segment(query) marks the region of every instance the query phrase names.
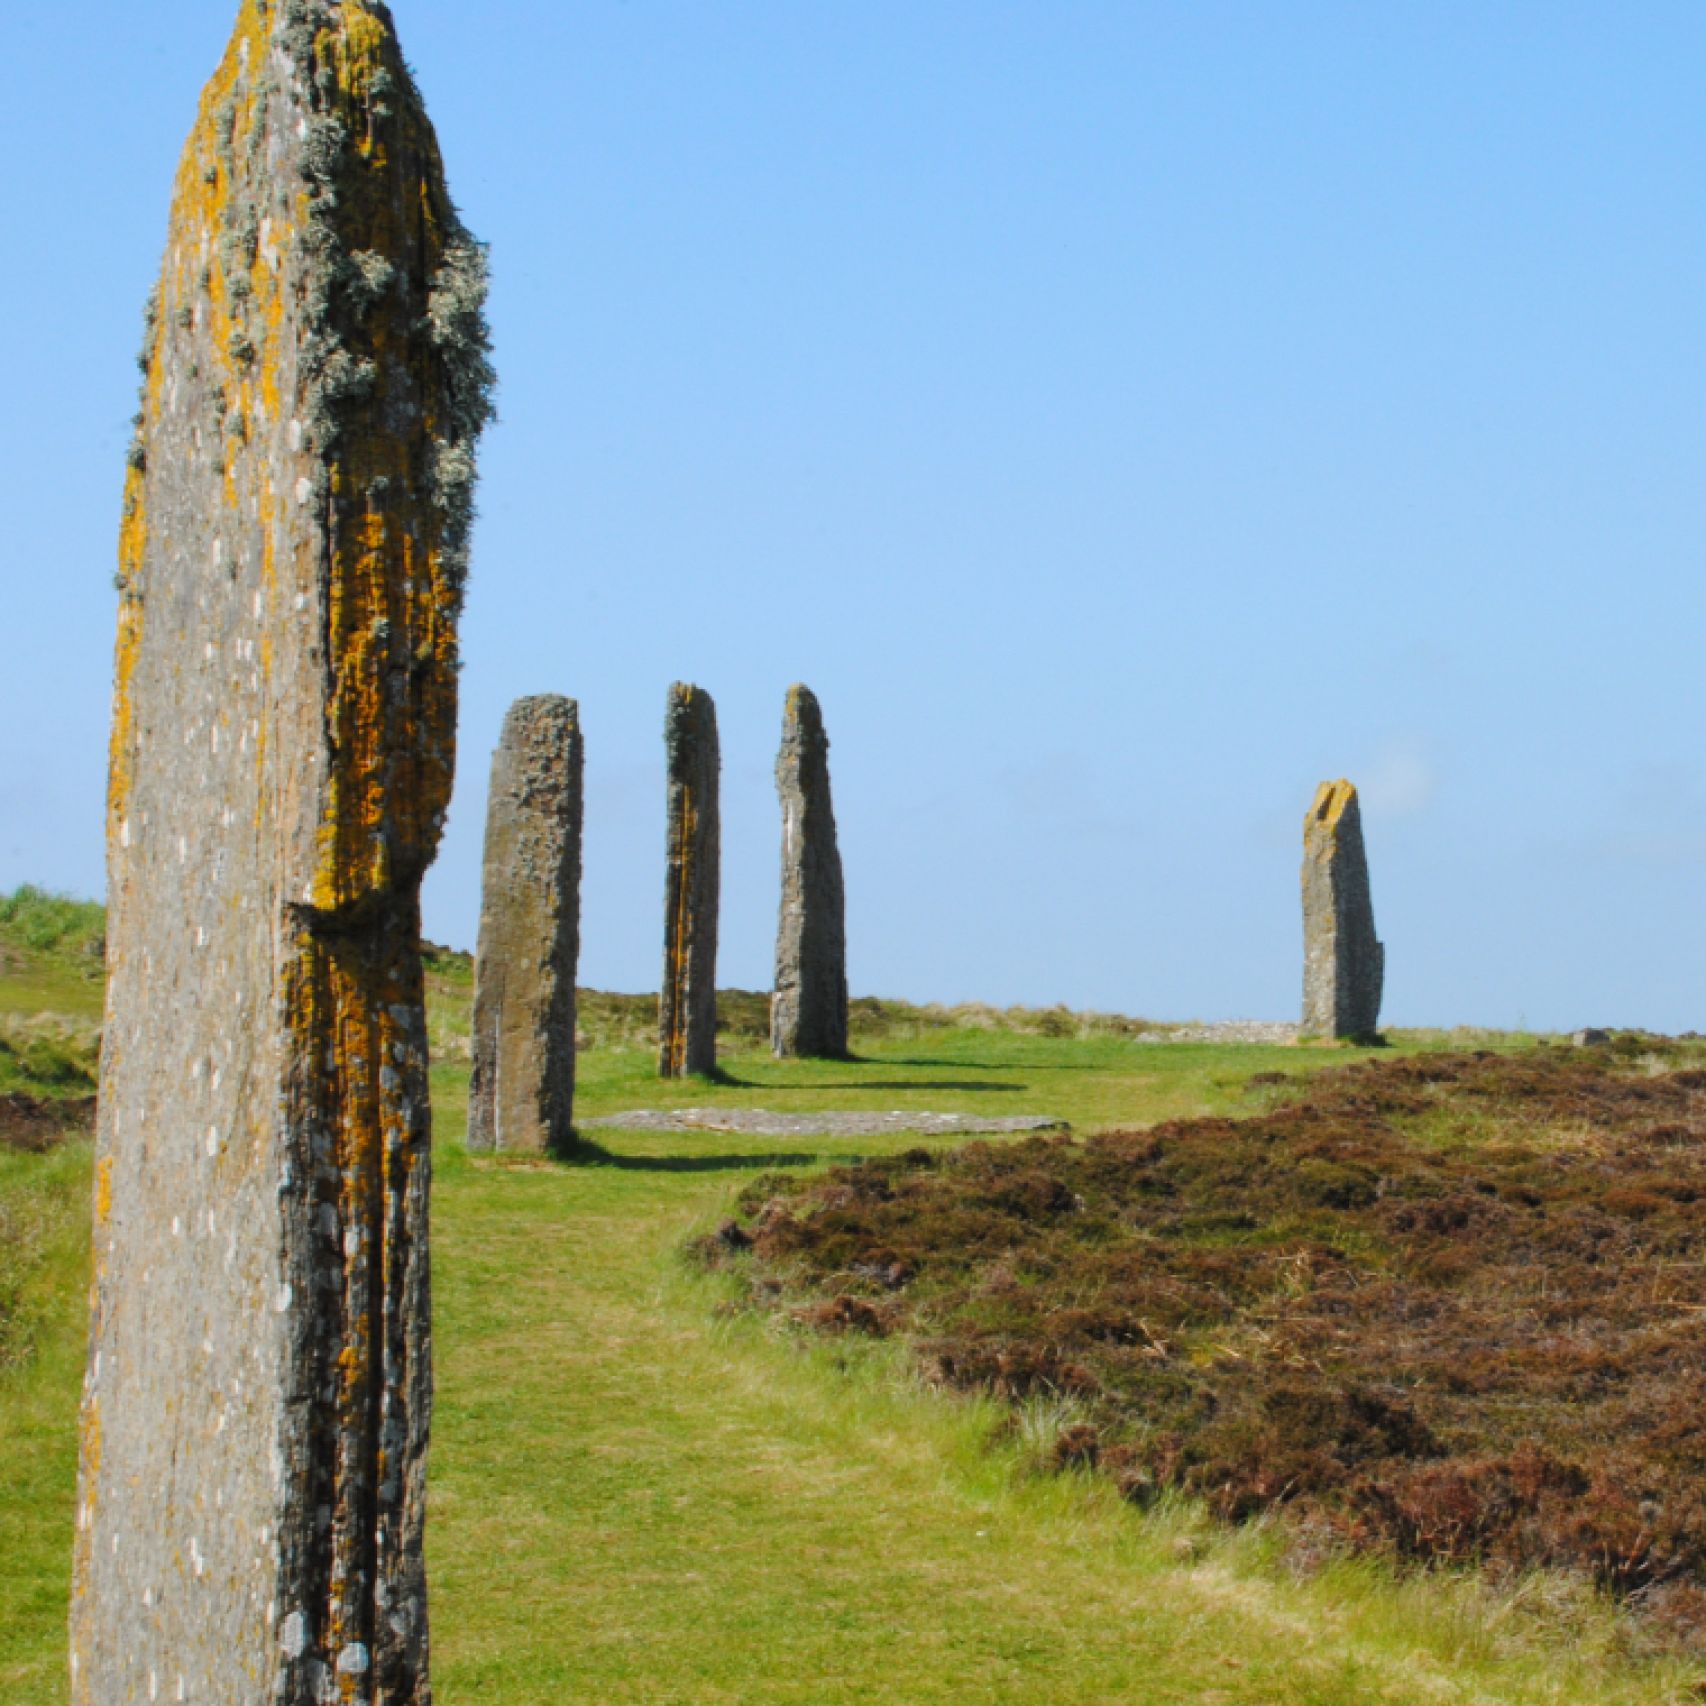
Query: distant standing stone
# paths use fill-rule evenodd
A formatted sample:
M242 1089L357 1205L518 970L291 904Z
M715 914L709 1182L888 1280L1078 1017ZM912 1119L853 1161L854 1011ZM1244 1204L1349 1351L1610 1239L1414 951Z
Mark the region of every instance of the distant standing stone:
M1322 783L1306 818L1302 877L1305 947L1303 1034L1369 1041L1376 1036L1383 990L1384 950L1376 935L1357 791L1348 781Z
M93 1196L93 1307L83 1403L69 1658L74 1706L186 1701L212 1706L423 1705L430 1697L423 1527L432 1378L428 1250L431 1131L418 898L452 792L458 637L476 439L489 411L482 254L458 224L428 119L383 4L243 1L227 55L205 92L178 175L162 273L143 351L144 392L125 493L108 807L109 965Z
M776 777L783 818L781 905L771 1017L772 1050L777 1057L845 1058L848 1051L848 1000L843 873L832 803L828 761L829 744L817 698L808 688L798 684L789 690Z
M483 899L476 967L468 1146L473 1152L556 1153L572 1147L583 808L584 748L576 704L567 698L551 695L519 699L507 715L493 763L484 852Z
M668 822L665 949L660 1008L660 1075L669 1078L712 1073L716 1066L716 968L720 872L719 780L720 760L715 710L711 695L694 686L677 683L669 691L665 730L668 773Z

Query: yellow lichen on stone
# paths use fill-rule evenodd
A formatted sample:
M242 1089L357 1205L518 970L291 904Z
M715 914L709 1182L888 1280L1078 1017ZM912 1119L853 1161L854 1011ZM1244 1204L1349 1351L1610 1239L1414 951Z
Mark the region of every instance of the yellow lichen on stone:
M256 0L245 0L221 63L203 93L198 115L180 158L147 367L138 442L142 463L128 470L120 535L118 580L123 595L115 656L115 696L109 772L109 815L115 831L123 822L132 774L133 717L131 695L134 671L142 645L144 601L138 594L149 534L146 457L150 436L162 413L161 373L164 344L178 315L209 314L209 341L220 368L218 383L233 435L244 434L256 413L275 419L280 408L278 372L285 307L280 279L266 256L288 242L288 232L272 231L270 245L256 241L253 256L237 256L243 291L234 291L224 255L232 205L239 193L237 151L248 146L262 120L261 82L268 45L268 23ZM246 363L233 354L251 322L264 334ZM240 499L233 478L235 452L228 448L224 460L227 504L235 510ZM251 310L238 320L239 297Z
M330 471L334 518L329 557L328 662L334 674L331 726L337 761L329 781L312 897L317 908L334 910L395 881L397 861L414 870L430 856L451 791L449 755L454 722L457 590L445 565L443 518L432 505L403 505L398 495L423 489L431 470L416 464L417 448L386 428L382 414L392 368L402 366L423 409L424 434L433 441L447 429L436 413L433 374L408 369L424 356L382 317L366 330L362 354L375 368L369 396L349 404L349 449ZM331 104L358 148L350 181L339 188L339 239L349 253L390 260L420 246L428 273L441 265L452 214L433 189L437 147L416 104L401 102L383 130L373 120L386 92L408 78L391 33L365 4L344 0L335 25L320 31L315 51L332 72ZM396 194L394 165L403 154L431 161L417 206ZM398 647L406 648L408 685L399 686Z
M337 89L352 102L364 102L370 99L375 78L385 69L386 49L390 38L384 27L361 0L342 0L337 29L323 30L316 42L317 51L333 67Z
M1323 782L1319 786L1307 820L1308 826L1320 826L1330 832L1335 832L1348 806L1356 797L1356 789L1349 781L1341 779L1333 782Z
M675 831L676 845L681 849L666 973L670 995L671 1026L666 1045L668 1071L674 1075L684 1071L687 1050L688 1012L686 984L692 895L696 874L693 856L698 820L691 789L684 785L680 791L679 814Z
M134 466L127 474L124 519L121 525L118 579L120 598L114 668L114 698L112 727L109 743L109 837L121 834L131 786L133 770L134 713L132 702L133 680L143 641L143 604L137 593L147 543L147 522L144 501L144 475Z

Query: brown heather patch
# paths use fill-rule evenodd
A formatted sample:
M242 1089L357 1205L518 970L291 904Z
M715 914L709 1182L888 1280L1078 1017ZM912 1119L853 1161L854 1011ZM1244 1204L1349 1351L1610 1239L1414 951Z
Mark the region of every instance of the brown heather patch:
M94 1128L96 1103L93 1096L55 1100L42 1099L23 1093L0 1095L0 1147L39 1155L73 1138L90 1136Z
M1311 1534L1409 1561L1578 1570L1647 1608L1668 1639L1706 1646L1706 1070L1678 1068L1682 1055L1644 1038L1608 1050L1418 1056L1329 1071L1259 1118L1191 1120L1080 1141L1057 1138L900 1155L807 1178L767 1175L742 1198L742 1219L702 1246L708 1260L749 1266L754 1299L819 1329L903 1335L934 1382L1018 1402L1044 1395L1071 1400L1053 1461L1107 1474L1136 1502L1173 1488L1201 1496L1228 1521L1285 1509Z

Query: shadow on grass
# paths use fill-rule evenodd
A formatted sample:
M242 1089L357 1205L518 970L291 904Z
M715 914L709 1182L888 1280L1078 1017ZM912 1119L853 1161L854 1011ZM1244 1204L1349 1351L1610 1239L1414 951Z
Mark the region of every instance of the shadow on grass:
M757 1089L766 1087L756 1081L741 1078L727 1071L720 1064L708 1072L689 1074L675 1082L701 1083L709 1087Z
M602 1167L645 1172L688 1174L739 1171L760 1171L777 1168L815 1165L821 1158L818 1154L771 1151L737 1154L674 1156L629 1155L616 1152L581 1136L572 1148L555 1157L566 1165L578 1167Z
M1088 1069L1080 1062L1048 1062L1027 1060L1020 1064L1010 1059L984 1062L973 1059L946 1059L930 1057L908 1057L886 1056L881 1063L891 1067L956 1068L963 1070L1010 1071L1017 1066L1028 1073L1053 1071L1058 1072L1083 1073ZM947 1084L917 1083L893 1086L897 1088L946 1088L961 1089L1004 1088L1025 1089L1025 1085Z
M969 1093L1021 1093L1029 1089L1028 1085L1020 1083L953 1080L890 1080L854 1082L834 1088L858 1092L893 1091L915 1091Z
M864 1091L1023 1092L1030 1087L1024 1083L956 1080L918 1080L914 1081L837 1079L823 1082L795 1083L784 1077L760 1080L742 1078L717 1065L711 1072L690 1074L673 1082L703 1085L708 1088L732 1088L764 1091L807 1090L815 1092ZM830 1061L829 1057L793 1057L777 1064L781 1068L803 1064L917 1066L968 1067L973 1070L997 1070L1013 1063L1005 1062L985 1068L976 1062L862 1057L851 1055ZM1070 1065L1058 1067L1044 1064L1037 1070L1083 1070Z

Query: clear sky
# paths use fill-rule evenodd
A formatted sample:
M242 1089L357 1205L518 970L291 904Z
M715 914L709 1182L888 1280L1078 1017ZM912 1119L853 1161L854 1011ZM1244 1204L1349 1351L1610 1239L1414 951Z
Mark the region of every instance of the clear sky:
M847 875L854 992L1091 1006L1162 1017L1290 1016L1298 1007L1300 822L1316 782L1342 773L1362 785L1390 1022L1706 1027L1706 206L1706 6L1688 0L572 0L398 0L394 8L469 224L491 244L502 420L488 441L465 649L460 788L426 904L429 935L473 946L486 766L507 702L560 690L581 700L589 767L583 981L655 989L661 949L664 693L680 677L715 694L725 759L723 983L769 986L780 837L771 774L786 685L804 679L825 704ZM0 424L0 880L99 892L117 511L143 298L158 265L176 156L235 12L232 0L14 7L0 77L6 240Z

